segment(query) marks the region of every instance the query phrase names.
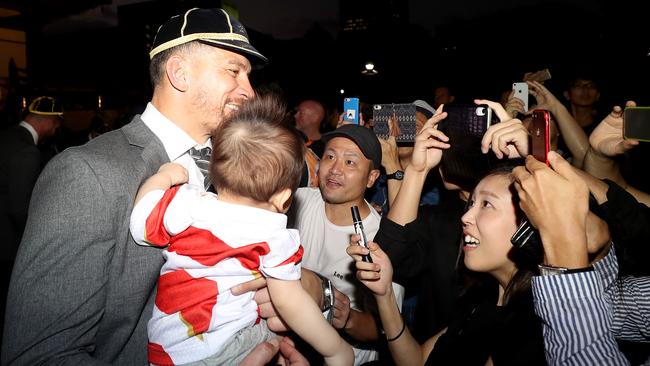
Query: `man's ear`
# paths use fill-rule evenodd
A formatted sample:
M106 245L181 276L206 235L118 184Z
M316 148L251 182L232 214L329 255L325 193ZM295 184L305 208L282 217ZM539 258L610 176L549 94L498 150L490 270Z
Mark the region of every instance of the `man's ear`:
M450 96L449 102L447 103L451 103L455 100L455 96Z
M368 181L366 186L367 188L371 188L374 184L376 180L380 175L380 170L378 169L374 169L370 171L368 175Z
M288 188L283 189L283 190L272 195L269 201L269 203L275 207L278 212L283 213L287 212L291 204L292 194L292 190Z
M186 59L178 55L173 55L166 61L165 66L166 76L173 88L179 91L184 92L188 89L189 84L188 80L188 76L189 66Z

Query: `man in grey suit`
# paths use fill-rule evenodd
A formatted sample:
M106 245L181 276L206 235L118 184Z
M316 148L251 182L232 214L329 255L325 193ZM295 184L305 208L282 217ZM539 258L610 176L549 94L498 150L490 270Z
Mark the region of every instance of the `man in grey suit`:
M102 364L147 365L147 339L146 326L151 314L156 282L163 259L159 250L135 245L129 233L129 218L137 188L165 162L176 161L188 169L190 182L203 183L203 174L189 154L189 150L210 147L210 134L225 117L255 95L248 78L252 63L265 63L267 59L250 45L243 25L220 9L192 9L167 21L159 30L152 48L150 70L154 91L152 99L144 111L123 128L103 135L80 147L71 148L55 157L47 166L36 183L25 231L15 263L9 291L2 349L2 364L20 365L51 364L98 365Z

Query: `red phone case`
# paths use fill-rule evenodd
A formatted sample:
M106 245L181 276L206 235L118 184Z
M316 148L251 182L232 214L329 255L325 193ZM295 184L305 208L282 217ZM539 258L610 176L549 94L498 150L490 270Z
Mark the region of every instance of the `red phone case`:
M550 147L549 139L550 129L550 115L548 111L539 109L533 110L532 118L532 122L529 129L529 132L531 136L531 150L533 155L538 161L543 162L548 165L550 165L548 159L548 154Z

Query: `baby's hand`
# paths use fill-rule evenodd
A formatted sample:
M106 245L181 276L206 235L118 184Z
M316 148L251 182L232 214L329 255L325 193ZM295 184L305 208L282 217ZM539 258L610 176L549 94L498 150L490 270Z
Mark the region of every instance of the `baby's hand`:
M186 168L179 164L171 162L172 163L166 163L161 166L158 171L158 174L164 174L168 176L171 182L172 186L188 182L189 178L188 172Z

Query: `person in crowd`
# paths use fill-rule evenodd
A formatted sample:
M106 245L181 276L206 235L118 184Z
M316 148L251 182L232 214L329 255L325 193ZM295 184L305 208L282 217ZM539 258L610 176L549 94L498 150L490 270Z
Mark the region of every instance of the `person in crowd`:
M530 278L533 273L535 260L514 256L510 238L516 230L521 216L511 191L513 178L508 170L499 170L489 174L478 183L469 200L467 211L462 217L463 231L463 263L472 272L485 274L478 285L469 286L459 298L447 327L420 345L407 329L396 305L392 291L386 284L391 282L393 270L389 256L373 241L368 249L353 244L348 247L348 253L356 259L357 276L375 294L383 327L393 359L397 365L447 364L484 365L491 362L495 364L545 364L541 325L533 310L532 295L530 291ZM433 161L434 152L427 154L427 150L439 150L429 137L441 138L431 124L427 124L418 138L412 165L424 167L427 162ZM361 262L359 255L369 255L373 258L374 263ZM419 152L429 156L420 159L415 157Z
M325 109L320 102L313 100L304 100L297 105L295 116L294 114L296 128L306 137L306 146L310 148L315 153L318 158L322 156L324 145L323 141L321 139L321 125L325 116Z
M317 173L319 161L322 154L324 145L321 139L321 133L320 129L321 123L325 116L325 110L322 104L314 100L307 100L300 102L294 115L295 128L305 137L305 144L308 148L305 152L305 162L300 187L318 187L318 177Z
M365 295L362 286L352 278L352 259L344 253L351 234L355 232L351 210L352 206L357 206L361 217L364 230L368 240L373 238L379 226L380 216L364 198L365 190L373 186L379 174L379 167L382 159L381 148L376 136L372 131L362 126L349 124L323 135L325 147L319 170L319 189L301 188L297 190L289 216L292 221L289 226L299 230L304 250L302 266L320 274L324 290L331 288L320 301L324 308L333 303L327 314L335 328L341 330L354 347L356 365L378 359L375 342L379 339L377 323L373 315L374 306L372 297ZM395 284L397 297L401 303L404 288Z
M261 274L268 278L267 283L273 304L289 327L322 354L329 365L350 365L353 359L352 349L325 320L316 304L299 283L302 252L298 231L286 229L286 212L299 182L303 164L304 144L300 136L292 128L281 125L286 113L278 98L260 96L244 105L215 132L210 170L218 196L186 183L188 171L177 163L165 163L139 190L131 217L131 233L137 243L166 248L164 254L166 261L161 270L153 315L149 323L149 362L156 365L175 364L239 364L252 348L276 336L259 317L253 291L240 296L232 296L230 287L254 279ZM196 301L186 301L193 297Z
M0 171L2 178L0 182L0 229L3 234L2 261L8 265L2 267L10 269L21 239L27 218L28 209L33 187L43 167L41 156L38 145L53 137L62 123L63 111L61 104L54 98L47 96L42 96L34 99L27 109L27 114L19 124L0 133L0 148L2 152L0 160Z
M438 85L434 90L434 108L438 108L441 105L447 105L453 103L456 97L452 91L452 88L448 85Z
M584 130L588 136L600 120L598 115L597 104L600 98L600 89L595 77L584 73L575 74L567 83L563 95L567 102L570 113L576 121Z
M54 98L47 96L41 96L32 101L23 120L17 125L13 125L7 129L0 130L0 205L0 231L3 235L0 259L0 314L4 314L7 292L12 269L16 255L26 224L33 187L46 161L38 146L53 138L62 124L63 112L61 104ZM4 322L3 318L0 322L0 329Z
M588 243L586 230L590 191L610 218L620 216L612 222L634 237L650 223L650 210L644 204L635 204L632 196L610 181L602 181L572 168L560 155L550 152L549 157L550 167L529 157L525 166L516 168L513 174L521 206L529 219L539 230L544 250L544 264L540 265L540 276L534 276L532 282L536 312L542 320L548 364L590 365L594 364L629 365L629 361L619 349L616 341L649 342L650 336L650 277L618 277L618 266L615 249L607 244L608 254L601 260L591 263L588 256L594 250ZM621 217L636 219L626 223L619 222ZM628 213L621 215L614 207L624 208ZM645 363L650 362L647 352Z
M432 206L413 204L419 201L423 185L420 179L425 179L430 173L413 180L415 174L405 175L399 197L395 202L394 207L382 220L380 229L375 238L376 242L380 243L395 265L395 278L397 282L408 283L417 289L417 303L412 330L414 335L419 341L423 342L447 326L459 288L459 280L456 265L458 254L458 244L462 238L461 218L465 210L466 203L471 193L471 188L446 179L439 168L444 187L440 204ZM483 103L488 103L504 121L489 128L483 140L484 152L491 148L506 156L499 147L513 158L525 153L529 147L526 139L520 147L509 143L514 135L528 136L528 132L518 119L511 120L500 105L487 101L479 101ZM448 115L439 108L433 119L436 124ZM435 168L439 163L443 152L441 151L431 163Z
M192 9L170 19L159 28L151 52L150 74L154 88L152 99L142 115L138 115L125 127L102 135L82 146L71 148L56 156L43 171L36 184L26 226L13 271L9 290L2 348L2 363L8 365L30 365L49 362L90 365L113 363L125 365L147 364L147 325L154 303L155 287L163 260L160 249L137 246L129 234L129 218L138 187L164 163L172 161L186 167L191 184L206 187L206 175L197 164L203 165L207 155L197 150L211 146L210 136L225 118L255 96L248 77L252 64L263 64L268 60L250 44L244 27L223 10L216 9ZM270 307L261 307L263 317Z

